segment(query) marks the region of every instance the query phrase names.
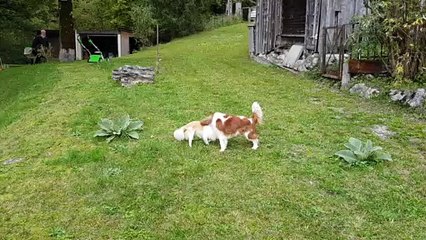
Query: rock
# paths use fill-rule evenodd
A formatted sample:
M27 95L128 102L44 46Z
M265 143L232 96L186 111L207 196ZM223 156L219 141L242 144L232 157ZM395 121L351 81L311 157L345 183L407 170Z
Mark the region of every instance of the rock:
M361 83L355 85L349 90L351 94L357 94L364 98L370 99L371 98L377 96L380 92L378 89L369 87L364 84L365 83Z
M112 79L116 81L120 81L121 85L125 87L129 87L140 84L145 84L154 83L155 73L155 71L153 67L146 67L126 65L124 66L119 68L112 71Z
M313 55L310 55L304 60L304 64L306 69L311 69L316 67L317 65L318 67L319 59L319 54L311 54Z
M284 51L280 54L278 55L278 59L282 61L286 61L285 60L288 54L288 51L286 50Z
M305 60L297 60L292 67L294 69L300 72L304 72L308 71L308 70L305 65Z
M265 55L261 54L257 55L259 56L253 56L252 59L258 63L264 65L271 65L271 63L267 60Z
M374 133L382 139L384 140L389 138L395 135L396 135L396 133L389 130L387 126L383 125L374 125L371 129L373 132Z
M281 56L273 52L271 53L269 53L266 57L267 60L271 63L275 65L282 66L283 66L283 62L282 57L279 57Z
M284 64L286 65L284 66L290 67L292 68L295 63L300 59L302 55L304 50L304 46L302 45L294 44L296 45L292 45L292 46L290 49Z
M11 158L13 159L9 159L3 162L4 165L9 165L21 162L25 160L24 158Z
M374 77L372 74L371 74L367 74L365 77L370 80L375 78Z
M419 107L423 106L424 103L426 98L426 93L425 89L419 89L415 92L414 97L407 101L408 105L410 105L410 107Z
M389 95L390 95L392 101L402 101L406 96L403 91L395 90L391 90Z
M291 49L285 49L281 51L276 51L266 54L260 54L256 56L251 56L255 61L262 64L280 66L278 67L283 67L290 70L295 70L299 72L305 72L314 68L318 66L320 58L318 54L313 54L309 55L305 58L302 59L303 51L303 46L293 45Z
M395 102L399 102L403 104L408 105L413 108L420 107L424 106L424 104L426 100L426 91L424 88L420 88L415 91L405 90L391 90L389 94L391 100Z

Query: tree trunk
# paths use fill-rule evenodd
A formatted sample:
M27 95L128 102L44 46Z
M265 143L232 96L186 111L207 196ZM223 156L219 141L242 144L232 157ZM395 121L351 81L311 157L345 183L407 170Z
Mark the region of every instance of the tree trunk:
M243 14L242 9L242 3L240 2L236 2L235 9L235 15L239 17L242 17Z
M226 9L226 15L228 16L232 16L233 14L233 4L232 0L227 0Z
M59 2L59 18L60 40L60 48L63 49L67 50L70 55L70 52L74 51L75 46L74 23L72 12L73 8L72 4L72 0L58 0ZM68 56L68 60L73 60L69 58ZM73 51L69 51L70 49Z

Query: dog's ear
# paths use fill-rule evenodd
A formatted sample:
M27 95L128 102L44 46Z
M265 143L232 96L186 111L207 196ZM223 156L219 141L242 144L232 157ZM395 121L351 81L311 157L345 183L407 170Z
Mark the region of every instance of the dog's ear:
M200 122L201 126L206 126L211 124L213 115L210 115L210 116L206 118L201 121Z

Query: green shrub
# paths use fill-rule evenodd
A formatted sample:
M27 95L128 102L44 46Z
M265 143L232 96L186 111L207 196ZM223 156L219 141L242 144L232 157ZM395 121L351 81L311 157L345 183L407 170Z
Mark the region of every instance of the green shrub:
M106 141L109 143L116 137L126 136L132 139L139 139L139 135L137 131L142 130L143 121L135 121L130 119L129 114L119 119L114 120L106 119L102 119L98 124L101 129L95 133L94 137L107 137Z
M345 144L345 147L349 149L345 150L340 150L334 154L343 159L346 162L352 165L366 164L370 163L374 163L380 161L392 161L391 155L382 151L382 148L378 146L373 146L372 141L368 140L365 144L361 140L354 138L350 138L348 143Z

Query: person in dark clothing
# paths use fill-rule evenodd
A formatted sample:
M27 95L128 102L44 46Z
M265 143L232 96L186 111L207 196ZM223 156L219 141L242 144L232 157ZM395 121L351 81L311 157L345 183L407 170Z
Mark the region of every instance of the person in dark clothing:
M46 36L46 32L45 30L41 30L33 40L32 44L33 54L35 56L37 56L36 61L34 62L38 63L42 62L40 58L42 57L46 58L43 56L39 56L41 54L38 54L42 51L41 47L47 48L49 47L49 43L47 38Z
M48 47L48 41L46 36L46 32L45 30L41 30L39 34L33 39L32 48L35 49L39 49L41 46Z

